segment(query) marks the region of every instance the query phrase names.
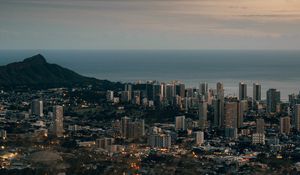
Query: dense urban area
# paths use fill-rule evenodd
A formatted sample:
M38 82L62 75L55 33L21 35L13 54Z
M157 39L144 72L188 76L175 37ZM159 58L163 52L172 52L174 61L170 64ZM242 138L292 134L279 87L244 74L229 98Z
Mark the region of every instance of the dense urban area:
M300 94L291 94L288 101L281 101L280 92L272 88L265 92L261 92L261 85L256 83L248 90L246 83L240 81L238 96L225 95L223 83L217 83L215 88L209 88L208 83L201 83L195 88L189 88L179 81L175 81L168 83L161 83L156 81L125 83L124 87L108 90L102 90L92 85L81 86L70 88L56 88L44 90L33 90L25 88L0 91L0 162L1 166L0 174L121 174L125 175L136 174L164 175L180 174L300 174ZM250 90L254 90L251 97L246 94ZM262 93L266 93L266 99L262 99Z

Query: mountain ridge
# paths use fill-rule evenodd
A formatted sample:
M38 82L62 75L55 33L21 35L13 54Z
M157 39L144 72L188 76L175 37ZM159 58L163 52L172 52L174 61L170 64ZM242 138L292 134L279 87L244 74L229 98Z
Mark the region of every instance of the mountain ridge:
M11 63L0 67L0 87L8 88L12 88L20 86L32 87L39 88L37 87L44 88L63 87L67 87L78 86L86 84L96 85L104 90L109 89L119 88L121 83L116 83L105 80L99 80L95 78L87 77L81 75L69 69L60 66L56 64L48 63L44 56L40 54L38 54L31 57L24 59L23 61Z

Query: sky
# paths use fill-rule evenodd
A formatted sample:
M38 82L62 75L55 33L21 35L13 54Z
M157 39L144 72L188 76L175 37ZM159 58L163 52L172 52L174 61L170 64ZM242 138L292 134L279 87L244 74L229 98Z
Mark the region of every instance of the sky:
M300 43L300 0L0 0L0 49L119 49L240 49L244 50L261 49L292 50L299 49Z

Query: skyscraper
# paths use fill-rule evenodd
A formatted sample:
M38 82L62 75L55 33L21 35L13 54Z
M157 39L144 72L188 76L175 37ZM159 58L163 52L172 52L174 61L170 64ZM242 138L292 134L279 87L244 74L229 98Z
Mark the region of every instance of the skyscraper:
M121 120L121 134L123 138L126 138L128 134L127 135L128 129L127 130L128 126L129 121L130 123L130 118L125 116L126 117L122 117Z
M148 81L146 85L146 89L147 95L148 100L154 100L155 96L154 98L154 82L150 81Z
M219 128L223 126L224 122L224 88L222 83L218 82L217 85L217 94L214 100L213 99L214 111L214 115L213 126Z
M217 98L219 99L223 99L224 101L224 88L223 83L219 82L217 84Z
M125 84L125 86L124 91L128 93L128 97L129 101L131 100L132 96L133 85L129 83L127 84Z
M154 89L154 101L155 105L159 105L161 102L163 98L161 86L161 84L157 83L155 83L154 86L153 91Z
M294 129L297 129L295 130L300 131L300 104L296 104L294 107L294 116L293 121Z
M224 126L226 128L237 128L237 115L238 107L237 102L226 102L225 105L225 109L224 118L225 116L224 123L225 121Z
M204 98L207 102L208 98L208 85L205 81L204 83L200 83L199 88L199 93L203 98L204 96Z
M260 118L261 119L256 119L256 133L263 134L264 134L265 130L265 124L264 119Z
M224 109L223 105L225 104L222 105L222 101L219 99L213 99L212 104L213 102L214 110L213 126L214 127L220 128L221 127L223 122L223 118L222 109Z
M53 123L54 121L53 125L54 129L53 127L54 135L56 135L58 137L62 137L64 132L63 123L63 107L58 105L53 107Z
M129 84L125 84L125 86L124 90L127 91L132 91L132 84L128 83Z
M201 120L206 121L207 119L207 111L208 113L207 108L208 105L206 101L200 101L199 106L199 120Z
M280 102L280 92L275 89L269 89L267 92L267 112L270 113L274 113L276 112L277 104L281 103Z
M239 100L246 100L247 98L247 84L243 82L240 82L239 85Z
M175 130L185 130L186 129L185 116L176 116L175 119Z
M185 96L185 84L180 83L182 84L178 84L174 87L176 87L176 95L180 96L182 98L186 97Z
M207 122L208 104L206 101L202 100L201 102L200 100L199 107L199 124L198 122L199 127L204 129L205 128L208 126Z
M261 101L261 85L257 83L253 83L253 101Z
M291 127L290 124L290 117L288 116L284 117L281 117L280 120L280 130L281 134L284 134L289 135Z
M176 96L175 93L176 95L175 91L175 87L174 84L167 84L166 87L166 99L170 102L172 102L174 97Z
M36 99L32 101L31 106L31 110L32 114L38 116L42 116L40 117L44 116L43 111L43 101L38 99Z
M237 122L237 127L240 128L243 126L244 117L244 113L248 111L248 101L246 100L240 100L238 103L238 109L237 113L238 111Z

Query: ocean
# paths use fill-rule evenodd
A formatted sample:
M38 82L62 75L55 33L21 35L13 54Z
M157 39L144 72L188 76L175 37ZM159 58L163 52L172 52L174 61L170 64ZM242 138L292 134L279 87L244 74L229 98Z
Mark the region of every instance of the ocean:
M248 84L248 95L252 96L252 85L255 81L262 84L262 97L266 97L266 90L270 88L275 88L281 91L281 96L282 100L287 100L290 93L299 93L300 89L300 51L260 51L256 50L248 51L212 50L117 50L119 51L111 50L48 50L0 50L0 65L4 65L15 61L19 61L38 53L44 55L48 62L57 64L73 70L83 75L107 80L125 82L134 82L140 80L144 81L151 80L157 80L163 82L168 82L174 80L180 80L189 87L198 87L200 82L208 82L210 88L215 88L215 84L220 81L224 83L226 95L238 95L238 82L243 81Z

